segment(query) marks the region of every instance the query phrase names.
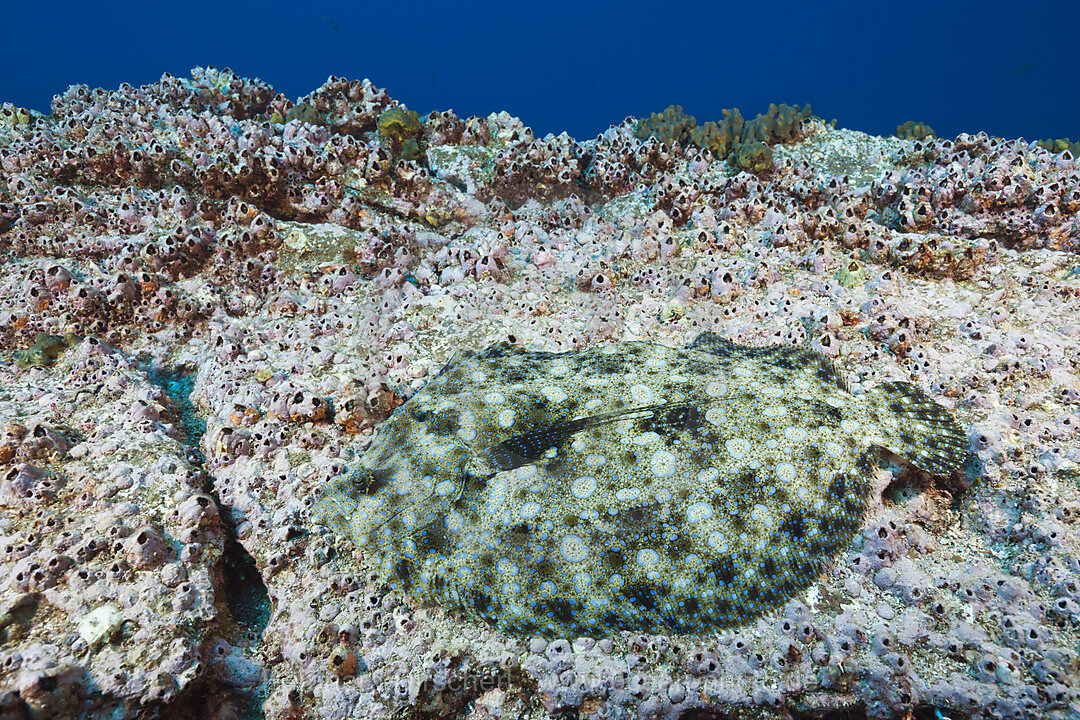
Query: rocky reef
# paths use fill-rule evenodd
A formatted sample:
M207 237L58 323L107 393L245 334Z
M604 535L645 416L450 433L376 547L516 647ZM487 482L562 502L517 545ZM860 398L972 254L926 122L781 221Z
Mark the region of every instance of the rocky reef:
M700 130L669 112L662 139L631 117L592 139L542 137L507 113L461 119L451 110L420 116L371 83L334 78L296 102L226 69L196 68L190 76L109 91L74 85L55 97L49 116L4 104L0 116L0 717L532 718L1068 718L1080 715L1080 360L1080 174L1071 150L984 135L879 137L831 127L796 106L773 108L759 120L770 131L729 146L733 114ZM805 346L833 359L860 394L891 380L910 382L949 408L967 434L968 462L948 476L933 476L887 457L871 471L867 513L854 539L808 588L778 610L733 629L669 635L630 632L552 639L508 635L386 586L362 550L312 517L323 485L348 471L387 418L458 351L502 343L557 353L637 340L680 348L707 330L739 344Z

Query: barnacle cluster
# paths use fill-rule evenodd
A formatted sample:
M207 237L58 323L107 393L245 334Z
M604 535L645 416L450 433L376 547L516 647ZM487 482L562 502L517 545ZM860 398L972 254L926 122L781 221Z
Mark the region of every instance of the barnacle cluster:
M0 707L18 717L177 715L220 717L248 702L270 718L440 715L561 716L824 715L1070 719L1077 714L1080 493L1077 489L1080 178L1074 148L973 134L905 140L828 127L800 107L770 109L759 124L732 111L708 124L668 112L660 124L628 117L589 139L539 133L508 113L463 118L448 109L415 116L374 83L334 77L298 100L225 69L199 68L140 87L72 87L55 96L51 114L0 107L0 348L0 514ZM975 456L953 473L920 455L943 427L949 449L961 441ZM931 412L881 434L891 452L855 452L907 404ZM449 543L451 509L488 534L497 553L472 536ZM427 488L449 457L467 458L465 480ZM803 498L778 496L804 480L810 506L801 526L792 513ZM535 603L518 603L515 584L547 583ZM825 357L843 369L848 385L817 378ZM262 586L268 603L234 602L237 592ZM502 356L463 355L440 375L444 361L495 344ZM533 491L528 472L568 481ZM720 527L723 518L743 523L746 540ZM397 467L415 483L377 474L379 467ZM713 425L718 409L732 410L732 426ZM709 395L713 380L742 395ZM698 343L709 332L738 344ZM579 370L558 376L560 359Z

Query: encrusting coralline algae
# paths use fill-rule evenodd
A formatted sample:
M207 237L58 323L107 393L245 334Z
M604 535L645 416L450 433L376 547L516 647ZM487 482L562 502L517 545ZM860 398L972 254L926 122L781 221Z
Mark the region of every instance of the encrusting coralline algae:
M379 437L352 472L330 483L316 515L353 537L392 588L448 606L516 636L606 636L613 632L699 633L741 625L788 601L817 577L823 564L849 545L862 520L878 449L884 447L930 473L946 473L957 467L967 454L967 438L947 412L909 383L891 382L862 396L852 395L830 360L807 349L741 346L705 332L683 351L646 343L625 343L563 354L527 352L506 343L458 355L379 428Z

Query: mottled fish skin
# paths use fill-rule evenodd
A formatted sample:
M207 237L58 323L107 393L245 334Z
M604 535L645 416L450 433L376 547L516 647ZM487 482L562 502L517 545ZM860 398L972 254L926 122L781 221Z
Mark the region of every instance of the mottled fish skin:
M683 350L635 341L562 354L528 352L505 343L459 355L380 427L376 441L351 472L329 482L316 509L316 519L350 536L393 588L484 621L511 635L548 637L603 636L619 631L696 634L743 624L785 603L814 581L827 561L848 546L862 523L879 446L932 473L946 473L961 464L968 450L965 436L947 411L909 383L889 382L861 396L853 395L829 359L804 348L740 346L707 332Z

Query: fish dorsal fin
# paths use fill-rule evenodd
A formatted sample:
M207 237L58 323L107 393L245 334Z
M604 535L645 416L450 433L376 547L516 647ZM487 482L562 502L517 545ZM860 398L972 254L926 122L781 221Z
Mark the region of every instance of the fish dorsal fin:
M772 365L794 371L799 371L811 368L816 377L820 382L834 385L844 391L851 393L850 386L833 361L820 353L806 347L770 346L778 351L766 359Z
M847 392L851 392L849 384L840 372L834 362L820 353L805 346L799 347L790 347L785 345L751 346L738 344L705 330L687 348L700 351L726 358L754 358L777 367L793 371L799 371L811 366L819 380L834 385Z
M782 345L755 346L749 345L741 345L720 336L710 331L704 331L686 348L708 353L725 358L756 358L769 363L773 357L784 354L792 349Z
M697 336L687 347L687 349L705 352L722 357L734 357L739 355L743 347L710 331L704 331Z

